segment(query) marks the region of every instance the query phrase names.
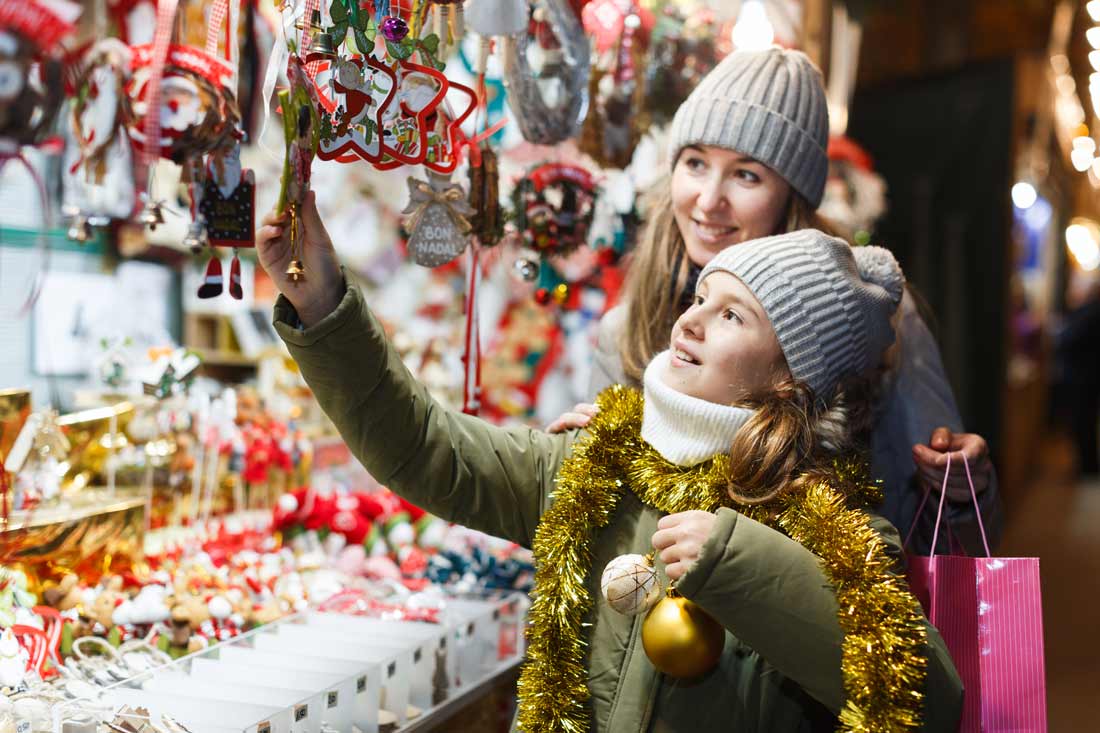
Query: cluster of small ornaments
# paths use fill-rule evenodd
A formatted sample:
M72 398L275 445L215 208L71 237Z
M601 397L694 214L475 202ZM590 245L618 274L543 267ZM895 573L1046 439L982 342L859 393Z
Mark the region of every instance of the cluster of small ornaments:
M721 625L699 606L681 595L671 586L663 593L652 555L627 554L616 557L606 566L601 577L601 589L605 600L613 610L628 616L646 615L642 628L643 647L654 667L664 674L676 678L695 678L707 673L718 663L724 646L725 632Z

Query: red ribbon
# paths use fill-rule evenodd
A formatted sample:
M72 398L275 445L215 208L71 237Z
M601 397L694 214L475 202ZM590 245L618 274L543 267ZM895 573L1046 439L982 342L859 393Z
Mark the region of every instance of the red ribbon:
M466 322L464 364L463 413L476 416L480 411L481 379L481 354L478 328L477 285L480 275L478 245L472 241L469 246L469 274L466 304Z

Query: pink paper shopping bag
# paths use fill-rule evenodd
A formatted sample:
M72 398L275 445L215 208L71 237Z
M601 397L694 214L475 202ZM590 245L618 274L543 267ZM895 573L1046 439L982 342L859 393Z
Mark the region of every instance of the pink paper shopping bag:
M940 631L964 685L964 708L959 730L963 733L1045 733L1047 728L1042 616L1038 558L991 558L972 481L970 487L987 557L934 555L946 492L946 473L932 543L932 557L909 557L908 579L913 593L918 597L931 623ZM968 482L971 474L963 456ZM946 468L950 472L950 453Z

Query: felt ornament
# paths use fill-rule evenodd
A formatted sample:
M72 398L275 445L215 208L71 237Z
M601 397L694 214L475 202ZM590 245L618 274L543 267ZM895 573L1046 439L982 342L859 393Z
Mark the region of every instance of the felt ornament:
M425 182L411 177L407 179L410 198L409 203L403 213L409 217L405 228L409 231L408 249L413 260L422 266L435 267L451 261L464 251L468 243L471 227L467 218L477 212L469 205L461 186L437 175L429 175L429 181Z

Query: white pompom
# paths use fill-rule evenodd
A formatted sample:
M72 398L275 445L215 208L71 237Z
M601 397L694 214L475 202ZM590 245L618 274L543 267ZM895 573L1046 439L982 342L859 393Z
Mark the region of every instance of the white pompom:
M875 246L861 246L853 248L853 253L861 278L865 281L878 285L887 291L894 303L900 303L904 291L905 277L894 255L887 249Z
M601 578L601 586L602 592L609 605L615 610L629 616L637 615L646 611L653 606L660 597L661 590L656 571L651 562L644 556L637 554L628 554L616 557L606 565Z

